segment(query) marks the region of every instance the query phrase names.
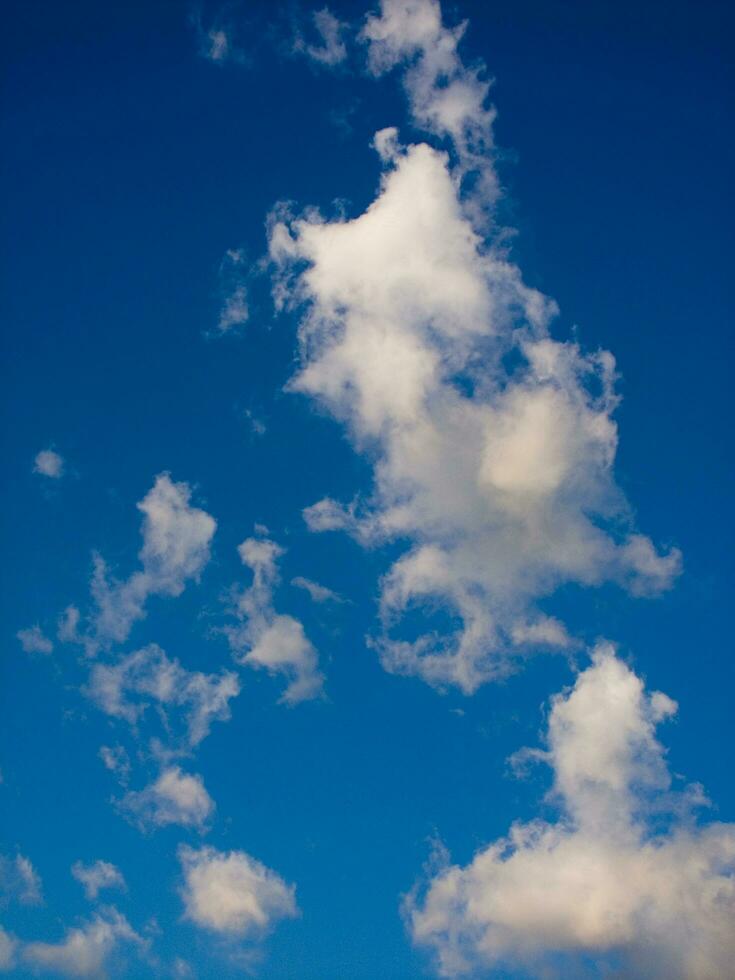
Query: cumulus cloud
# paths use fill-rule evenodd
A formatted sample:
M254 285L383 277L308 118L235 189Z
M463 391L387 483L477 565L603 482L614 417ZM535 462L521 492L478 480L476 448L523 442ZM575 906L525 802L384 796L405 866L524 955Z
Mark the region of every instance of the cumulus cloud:
M228 721L231 715L229 701L240 693L239 679L232 671L210 674L184 669L176 658L169 658L163 650L154 643L146 647L122 657L113 664L94 663L85 692L108 715L125 720L135 726L151 704L164 711L168 708L182 709L186 742L191 748L197 745L208 735L213 720Z
M654 732L657 724L675 714L678 705L661 692L646 694L642 681L617 657L611 645L601 644L593 652L592 665L578 675L574 688L553 698L545 750L532 753L549 764L555 776L551 798L561 809L557 822L514 823L508 836L479 851L467 867L445 866L431 878L424 893L411 895L407 903L408 924L414 942L434 952L439 973L451 977L477 969L527 969L535 976L601 975L599 971L669 980L706 980L729 975L735 951L735 824L697 824L691 807L703 799L700 787L673 792L663 749Z
M134 623L145 616L145 606L151 596L178 597L183 591L188 581L197 581L210 558L210 546L217 524L208 513L191 505L191 488L184 482L174 483L167 472L157 475L153 487L137 505L144 516L142 528L143 544L138 556L142 567L125 580L119 581L111 577L104 559L100 555L95 556L91 591L94 604L88 632L80 631L80 611L72 605L65 612L59 624L58 636L62 641L83 643L90 654L126 640Z
M87 865L80 861L75 862L71 870L72 875L83 886L87 899L96 900L101 890L112 888L126 890L125 880L120 870L113 864L102 860L98 860Z
M30 942L23 945L22 958L33 969L49 970L66 976L77 977L98 977L106 975L105 968L113 955L123 946L132 945L142 950L147 944L132 928L124 916L112 907L101 911L81 926L69 929L60 943Z
M631 514L612 472L617 447L615 361L608 351L585 352L576 343L556 341L549 332L556 304L527 286L499 244L499 228L482 234L469 201L487 198L487 186L460 190L465 164L426 144L401 147L395 129L378 132L374 144L385 166L375 201L357 218L326 220L312 209L299 216L278 207L271 218L269 240L276 306L299 311L301 363L289 389L312 397L346 425L356 448L374 462L373 492L346 504L327 498L304 511L311 530L344 530L368 546L392 539L407 542L407 548L384 577L381 592L381 630L374 642L388 671L419 675L436 686L456 685L466 692L509 671L530 649L569 647L566 628L538 606L565 582L593 586L612 580L640 595L666 590L678 573L682 557L676 549L662 553L633 527ZM365 31L375 72L394 63L409 63L406 79L411 103L429 131L449 136L461 157L480 152L490 167L491 111L481 108L487 88L475 71L463 69L456 50L460 32L443 29L436 2L386 2L379 18L369 19ZM406 611L446 612L457 627L408 635L399 628Z
M312 13L312 22L318 38L317 43L309 43L299 32L294 42L294 51L305 55L309 58L318 63L329 67L333 67L345 61L347 57L347 47L344 39L348 26L340 20L326 7Z
M314 581L302 576L296 576L291 581L292 585L307 592L310 598L315 602L319 604L329 602L341 603L345 601L343 597L334 591Z
M53 479L60 479L64 473L64 461L61 455L50 449L39 451L34 460L33 472L40 475Z
M0 854L0 900L7 902L13 901L23 905L37 905L42 903L42 887L40 878L29 859L18 853L13 859Z
M25 653L35 653L50 654L53 650L53 643L43 632L39 625L35 625L31 627L19 630L16 634L22 648Z
M200 776L185 773L176 765L163 770L155 781L141 791L130 791L123 798L119 806L144 830L174 824L203 831L216 806L207 791Z
M207 846L198 850L182 845L178 850L183 873L181 896L184 903L186 917L200 927L232 937L258 940L271 930L279 920L296 917L298 913L295 898L295 886L286 884L279 875L242 851L221 852Z
M226 627L224 631L239 663L252 667L265 669L272 674L283 673L289 682L280 700L290 705L322 695L324 677L319 669L317 652L305 634L302 623L290 615L278 614L273 607L273 593L279 581L277 560L284 550L268 538L248 538L238 548L242 562L253 572L253 585L240 593L233 611L240 621L237 626Z

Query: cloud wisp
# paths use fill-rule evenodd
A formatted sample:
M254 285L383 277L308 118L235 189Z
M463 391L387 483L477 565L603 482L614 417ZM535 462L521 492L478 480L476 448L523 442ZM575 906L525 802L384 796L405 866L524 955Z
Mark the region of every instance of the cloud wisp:
M306 635L302 623L290 615L276 613L273 605L275 589L280 579L276 560L283 554L283 549L268 538L247 538L238 548L242 563L252 571L254 583L237 596L233 611L239 621L238 625L225 627L224 631L237 661L243 665L266 670L272 674L284 674L289 682L279 701L290 705L320 697L323 692L324 677L320 671L317 652Z
M72 875L83 887L86 896L90 901L95 901L102 890L113 888L125 891L127 886L121 871L111 863L102 860L98 860L87 865L80 861L75 862L71 869Z
M208 735L213 721L228 721L231 715L229 702L239 694L240 686L237 676L233 671L210 674L185 669L176 658L171 658L155 643L122 657L112 664L95 663L84 692L107 714L137 726L149 708L154 707L164 716L167 733L172 734L186 747L193 749ZM168 718L171 711L177 712L176 718Z
M380 634L373 640L388 671L418 675L438 687L454 685L467 692L510 671L531 649L567 649L571 642L564 624L543 612L538 604L566 582L592 586L613 580L637 595L666 590L681 569L678 550L661 552L634 528L629 508L612 475L617 445L615 362L609 351L584 352L578 344L555 340L550 332L556 304L523 284L521 273L498 244L502 229L487 229L477 216L491 198L489 176L464 186L468 155L481 154L486 168L492 169L492 110L484 106L487 89L476 70L463 68L456 49L461 32L442 28L438 5L428 0L400 3L384 1L380 18L370 18L364 31L375 71L396 64L406 65L406 85L413 113L427 131L450 139L450 154L423 143L402 148L395 129L379 131L374 144L384 165L378 196L359 217L327 220L312 209L299 216L278 207L271 216L269 240L276 306L300 312L300 368L288 387L314 399L347 427L355 447L375 462L373 492L345 504L327 498L306 509L305 520L313 531L345 530L367 546L395 539L408 545L381 582ZM450 626L410 636L400 631L400 620L412 608L449 613Z
M735 824L696 824L694 809L705 801L700 786L673 791L663 748L655 734L656 725L677 713L677 704L661 692L646 693L642 682L607 643L593 650L592 665L578 675L574 687L552 699L545 750L530 753L550 766L555 777L550 798L560 810L556 823L539 820L514 824L508 836L480 850L466 867L448 865L433 874L423 892L411 894L406 904L407 923L414 943L433 952L441 976L455 976L478 970L523 968L544 976L600 976L600 970L667 980L698 980L728 975L735 951ZM584 961L596 964L585 973Z
M179 597L189 581L197 581L210 558L210 545L216 529L216 521L205 511L191 505L191 488L184 482L173 482L167 472L156 476L153 487L136 506L144 514L142 529L143 544L138 556L142 567L125 580L116 580L110 574L107 564L100 555L95 555L91 589L93 609L89 617L88 629L80 630L80 612L75 606L70 606L60 621L58 635L61 642L77 642L83 644L89 656L127 639L134 623L145 616L146 602L153 596Z

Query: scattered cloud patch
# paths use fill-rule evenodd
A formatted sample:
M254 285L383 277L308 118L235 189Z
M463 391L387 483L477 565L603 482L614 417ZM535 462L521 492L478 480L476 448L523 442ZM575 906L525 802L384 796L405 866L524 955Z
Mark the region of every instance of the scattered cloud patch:
M94 606L90 619L89 629L85 632L79 629L80 614L76 606L69 607L60 621L58 635L61 640L82 643L90 654L126 640L134 623L145 616L145 606L151 596L179 597L188 581L197 581L210 558L210 544L216 529L216 521L208 513L191 505L191 488L184 482L174 483L167 472L157 475L153 487L137 505L144 516L142 528L143 545L138 556L143 567L125 580L119 581L111 577L107 565L101 556L95 555L91 590Z
M125 720L133 726L137 725L148 707L154 705L161 710L182 708L184 739L188 747L195 747L208 735L213 720L226 721L231 717L229 701L240 693L240 685L236 673L229 671L213 674L186 670L176 658L170 658L155 643L121 658L114 664L97 663L93 666L85 692L108 715Z
M64 461L61 455L50 449L39 451L34 460L33 472L51 479L60 479L64 474Z
M221 852L207 846L198 850L182 845L178 850L183 873L182 897L187 918L199 926L217 933L248 939L261 939L282 919L296 917L298 913L295 898L295 886L286 884L279 875L242 851Z
M49 970L69 977L98 977L106 975L105 968L113 956L121 947L133 945L140 951L145 949L147 944L132 928L125 917L113 908L102 910L81 926L68 929L64 939L60 943L30 942L23 945L21 958L33 969Z
M292 585L307 592L311 599L318 604L329 602L340 603L346 602L344 598L336 592L314 581L302 576L296 576L291 581Z
M230 249L226 253L220 265L219 275L221 303L217 327L220 334L228 333L245 324L248 320L250 315L246 282L245 254L241 249Z
M276 613L273 606L274 591L279 581L277 560L283 553L283 549L267 538L249 538L238 547L241 560L253 572L253 584L238 595L233 612L240 621L238 625L225 627L224 632L239 663L256 668L262 668L273 674L283 673L289 682L280 700L290 705L322 696L324 678L319 669L317 652L307 637L301 622L291 616Z
M293 47L294 52L304 55L319 64L329 67L334 67L345 61L347 57L347 49L345 41L345 36L348 30L348 25L340 20L326 7L312 13L311 19L317 38L316 43L309 43L301 33L297 33Z
M82 886L88 899L96 900L101 890L113 888L125 890L126 886L125 880L120 870L113 864L102 860L98 860L87 865L80 861L75 862L71 870L72 875Z
M216 806L208 793L200 776L184 773L177 765L164 770L152 784L140 791L130 791L123 798L120 804L122 810L132 818L142 829L146 830L173 824L203 831Z
M194 9L189 21L196 37L198 53L203 58L221 66L228 63L243 65L250 62L245 50L243 35L245 25L241 17L235 16L235 7L231 4L225 4L207 25L204 21L201 9Z
M16 963L16 956L19 945L17 939L6 931L0 925L0 971L5 972L12 970Z
M53 650L53 643L43 632L39 625L35 625L31 627L19 630L16 635L24 652L29 654L38 653L49 655Z
M728 975L735 951L735 824L696 824L691 807L704 799L698 786L674 793L656 725L675 714L678 705L661 692L646 693L642 682L607 643L595 648L592 665L578 675L574 688L553 698L545 750L532 753L552 767L555 781L550 799L561 811L554 824L541 820L514 824L508 836L479 851L467 867L447 865L432 876L424 893L410 896L405 910L413 942L434 952L440 975L455 976L475 970L525 969L542 976L600 976L599 970L670 980L687 980Z
M3 903L16 902L22 905L38 905L43 903L42 886L40 878L29 859L18 853L13 859L0 854L0 899Z

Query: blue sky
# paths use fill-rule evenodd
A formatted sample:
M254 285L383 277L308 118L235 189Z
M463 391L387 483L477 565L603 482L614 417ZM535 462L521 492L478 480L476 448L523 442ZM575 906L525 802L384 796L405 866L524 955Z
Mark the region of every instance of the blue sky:
M735 802L727 747L732 744L730 314L732 132L725 5L501 3L384 0L382 6L243 3L193 9L181 2L57 5L40 0L11 11L4 38L4 248L5 460L0 863L0 969L13 976L354 978L600 976L721 977L733 961Z

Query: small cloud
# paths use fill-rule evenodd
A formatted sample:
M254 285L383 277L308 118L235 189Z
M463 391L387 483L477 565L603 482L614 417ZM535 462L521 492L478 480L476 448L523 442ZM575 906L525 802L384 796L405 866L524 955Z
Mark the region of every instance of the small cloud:
M196 35L199 55L207 60L220 65L227 63L246 64L249 60L241 43L242 26L231 15L231 5L218 13L208 26L204 24L200 10L195 11L190 18L190 23Z
M245 254L242 249L229 249L221 261L218 273L220 306L217 328L219 334L234 332L248 321L250 314L246 282L247 270Z
M30 654L34 653L49 654L53 651L53 644L51 640L46 637L39 625L35 625L31 627L19 630L16 635L24 652Z
M34 460L33 472L47 477L53 479L60 479L64 473L64 461L61 455L50 449L39 451Z
M98 860L86 866L80 861L75 862L71 870L72 876L83 886L87 899L95 900L101 890L111 888L126 889L125 879L119 869L111 863L102 860Z
M223 628L238 663L275 674L284 674L288 682L280 701L290 705L323 696L323 675L319 669L318 653L306 635L302 623L292 616L276 613L273 603L275 590L279 582L278 561L284 550L269 538L247 538L238 548L242 562L253 573L253 584L239 594L233 612L239 621L237 625Z
M203 831L216 806L207 791L200 776L186 774L177 765L164 770L152 784L139 792L129 791L121 802L121 808L129 814L143 830L174 824Z
M307 42L299 32L293 43L293 51L306 56L316 62L327 67L333 67L345 61L347 57L347 49L344 38L348 28L347 23L341 21L327 7L312 13L312 20L317 37L317 43L313 44Z
M113 747L107 746L102 746L99 751L99 756L106 768L116 776L120 783L124 785L127 783L131 769L131 763L127 752L123 746L119 745Z
M112 907L94 915L92 919L78 927L68 929L63 940L58 943L34 942L24 944L21 957L35 970L47 970L64 975L78 977L98 977L107 975L105 968L108 961L122 944L133 944L143 950L148 944L132 928L125 917Z
M30 861L21 854L17 854L13 859L0 854L0 901L8 902L15 901L23 905L37 905L43 902L41 880Z
M291 581L292 585L307 592L312 600L317 603L333 602L338 603L344 603L346 600L336 592L320 584L302 576L296 576Z
M287 884L279 875L242 851L220 852L209 846L197 850L183 844L178 850L184 876L181 894L185 907L185 916L198 926L236 938L258 939L268 933L279 919L296 917L298 913L294 895L296 887Z

